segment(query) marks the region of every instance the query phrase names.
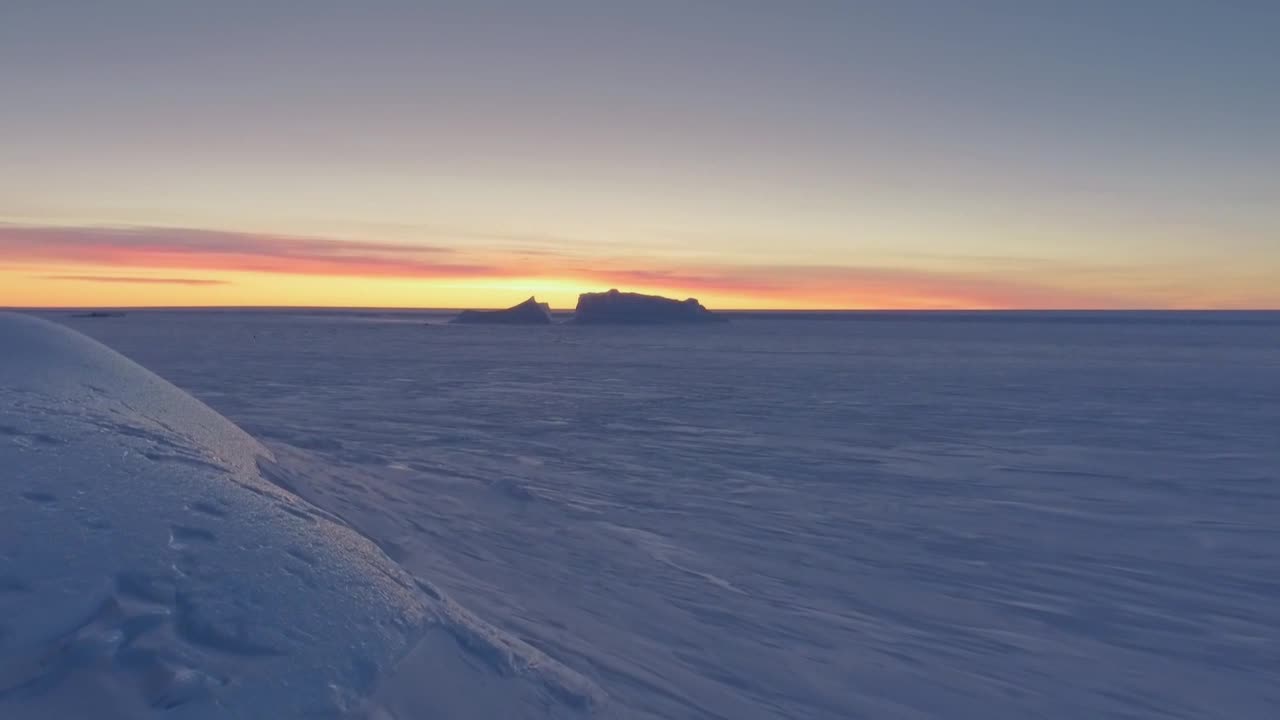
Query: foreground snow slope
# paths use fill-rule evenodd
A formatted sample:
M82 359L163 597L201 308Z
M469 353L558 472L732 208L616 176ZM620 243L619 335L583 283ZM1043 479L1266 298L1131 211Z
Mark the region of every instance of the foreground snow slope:
M538 687L503 680L500 673L536 664L536 655L476 620L429 585L413 578L364 537L263 477L259 466L271 467L267 451L226 419L150 372L96 342L50 322L0 313L0 717L6 718L179 718L410 717L527 716L551 714L543 701L532 711L520 704L538 699ZM590 691L569 677L551 690L569 687L580 705L590 704Z

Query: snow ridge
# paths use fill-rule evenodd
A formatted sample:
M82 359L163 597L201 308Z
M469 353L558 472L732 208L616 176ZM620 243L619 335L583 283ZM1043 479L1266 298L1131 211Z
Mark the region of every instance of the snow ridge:
M546 675L560 698L583 708L595 700L591 684L471 616L427 583L420 584L367 538L263 476L258 464L271 462L269 451L216 412L128 359L69 329L29 317L0 313L0 532L0 716L10 719L93 716L106 718L345 717L371 714L370 698L407 655L428 656L442 679L437 687L429 674L417 678L418 692L459 692L484 681L462 650L490 658L491 672L540 680ZM512 706L509 716L527 716Z

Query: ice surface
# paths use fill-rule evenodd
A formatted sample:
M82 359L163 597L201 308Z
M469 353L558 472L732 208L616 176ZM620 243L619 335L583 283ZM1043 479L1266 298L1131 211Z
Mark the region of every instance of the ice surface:
M598 701L594 687L548 660L536 669L537 653L474 617L440 591L406 572L372 543L329 514L264 478L278 473L268 451L220 415L140 366L84 336L40 319L0 313L0 718L126 718L475 717L540 717L554 715L536 681L540 674L557 679L551 690L571 689L580 708Z
M502 681L533 676L539 698L578 708L598 690L608 697L583 711L608 718L1275 718L1280 698L1280 317L1275 314L856 316L853 321L740 319L709 334L664 327L608 328L557 324L540 333L422 325L409 314L131 313L110 323L64 318L194 393L263 441L276 456L274 479L373 538L390 556L460 608L452 635ZM480 702L491 695L462 689L441 695L441 703ZM414 684L415 674L393 673L388 690Z

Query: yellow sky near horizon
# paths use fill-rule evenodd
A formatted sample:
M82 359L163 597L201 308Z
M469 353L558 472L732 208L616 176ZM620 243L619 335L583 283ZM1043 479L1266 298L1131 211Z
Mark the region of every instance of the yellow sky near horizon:
M1097 288L1090 294L1043 295L1049 302L1018 301L1016 294L1002 300L1001 291L978 287L915 286L832 289L830 282L814 282L783 292L680 287L678 283L642 282L621 283L571 277L537 276L473 277L441 279L315 275L222 270L177 272L150 268L110 268L42 265L37 267L0 266L0 307L30 308L159 307L309 307L478 309L508 307L533 296L557 309L573 309L580 293L604 291L611 288L683 298L696 297L710 308L729 309L829 310L850 309L1091 309L1113 307L1161 309L1242 309L1267 307L1253 299L1267 292L1265 280L1254 287L1236 287L1237 295L1218 296L1171 294L1149 302L1112 302L1106 288Z
M1210 265L1193 256L1170 256L1144 261L933 253L868 249L839 260L815 255L803 263L771 261L770 253L728 253L700 247L692 241L650 245L647 252L609 243L593 243L533 233L456 230L419 239L389 232L385 240L181 226L22 223L0 215L0 307L289 307L497 308L511 306L533 295L559 309L574 308L579 293L617 289L681 298L696 297L709 307L727 309L939 309L1266 308L1280 305L1269 264ZM374 227L366 237L382 237ZM786 251L785 241L771 245Z
M43 268L51 272L35 276L28 271L0 268L0 307L56 308L133 307L287 307L481 309L508 307L533 296L557 309L573 309L580 293L606 291L613 286L546 277L436 280L289 275L230 271L201 273L198 282L177 282L163 275L141 271L126 275L94 277L79 275L87 270L81 267ZM859 309L846 302L828 302L805 296L790 298L760 298L749 294L720 292L682 293L675 288L630 283L618 289L677 297L695 296L706 305L724 309Z

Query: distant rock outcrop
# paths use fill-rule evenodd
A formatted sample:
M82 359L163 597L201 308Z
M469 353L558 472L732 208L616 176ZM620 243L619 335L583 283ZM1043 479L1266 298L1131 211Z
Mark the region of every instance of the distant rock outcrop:
M585 293L580 295L573 322L588 324L674 324L723 322L727 319L708 310L692 297L683 301L659 296L620 292L614 288L604 293Z
M553 323L550 307L547 303L539 303L534 296L516 306L503 310L485 311L465 310L450 322L461 324L502 324L525 325L541 325Z

